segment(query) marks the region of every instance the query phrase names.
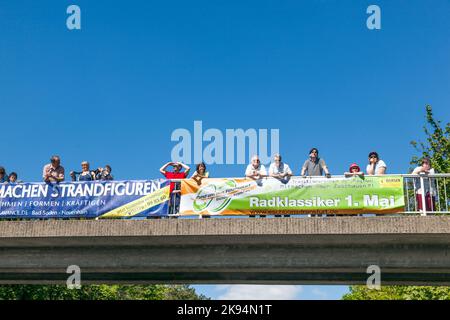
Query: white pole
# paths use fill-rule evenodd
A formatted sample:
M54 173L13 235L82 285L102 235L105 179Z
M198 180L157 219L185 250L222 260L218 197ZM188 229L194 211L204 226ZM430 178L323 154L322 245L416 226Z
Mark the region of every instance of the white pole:
M426 210L425 190L424 186L424 182L423 177L420 177L421 188L422 192L421 198L422 206L422 210L421 216L425 216L427 215Z

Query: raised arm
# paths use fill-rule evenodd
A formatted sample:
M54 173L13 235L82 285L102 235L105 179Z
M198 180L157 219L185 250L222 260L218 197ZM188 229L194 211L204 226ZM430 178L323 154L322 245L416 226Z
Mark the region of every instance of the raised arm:
M328 178L330 175L330 173L325 161L326 160L320 159L319 162L320 160L320 164L322 168L325 173L325 174Z
M168 162L160 168L160 173L164 175L165 177L167 167L173 165L173 162Z
M303 176L306 174L307 166L307 162L306 160L302 166L301 173L300 175Z
M292 171L288 165L286 165L286 167L284 177L289 177L293 175Z
M269 176L275 178L281 178L281 175L280 174L276 174L274 171L274 168L271 164L269 167Z
M255 179L256 179L257 175L255 172L256 170L255 171L252 167L248 166L245 173L246 178Z
M370 163L367 168L367 170L366 170L368 175L374 175L375 173L374 171L375 163Z
M183 163L179 162L177 163L180 164L185 170L186 177L187 177L190 171L190 167Z

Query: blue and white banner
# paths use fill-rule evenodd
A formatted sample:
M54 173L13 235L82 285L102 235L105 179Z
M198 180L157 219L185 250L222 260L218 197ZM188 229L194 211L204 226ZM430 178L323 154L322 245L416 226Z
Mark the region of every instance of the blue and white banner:
M168 180L159 179L158 180L120 181L65 182L56 184L42 183L0 184L0 218L97 218L129 218L155 216L166 216L168 212L168 203L170 191Z

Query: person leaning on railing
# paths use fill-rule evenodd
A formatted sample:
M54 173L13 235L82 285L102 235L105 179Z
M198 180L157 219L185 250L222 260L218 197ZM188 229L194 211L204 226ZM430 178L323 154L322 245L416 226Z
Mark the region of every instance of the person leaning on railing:
M196 169L192 176L191 177L199 186L202 184L202 180L206 178L209 178L209 172L206 171L206 166L204 162L202 162L196 165ZM210 216L208 215L202 215L203 218L210 218Z
M262 179L267 176L267 172L265 166L261 164L259 157L257 155L253 155L251 159L251 163L247 166L245 173L245 177L254 180L258 186L262 186ZM249 217L253 218L257 216L255 215L249 215ZM260 217L265 217L265 215L260 215Z
M373 151L369 153L368 158L369 163L366 168L367 174L370 175L382 175L386 174L387 166L385 162L379 158L379 156L377 152Z
M209 172L206 171L206 166L204 162L202 162L196 165L196 169L191 178L192 179L199 185L201 185L203 179L205 178L209 178Z
M247 166L245 173L246 178L249 178L255 180L259 183L261 179L267 176L267 172L265 166L260 163L260 159L257 155L253 155L251 159L251 163Z
M416 199L419 211L423 211L423 205L422 198L424 194L425 198L425 205L427 211L435 211L436 193L435 186L434 188L435 180L434 178L423 179L423 185L425 190L422 190L420 178L415 179ZM417 167L413 170L412 174L422 175L435 174L435 169L431 167L431 162L429 158L423 158L421 161L421 165Z
M277 179L286 184L289 180L290 178L293 174L288 164L282 162L282 158L280 154L275 154L273 158L273 162L270 164L269 169L269 176Z
M282 158L280 154L278 154L278 153L274 155L273 160L269 167L269 176L273 178L277 179L284 184L287 184L293 174L288 164L282 162ZM283 215L275 215L275 217L280 217ZM291 215L284 215L285 217L289 217Z
M59 182L64 181L65 177L65 173L64 169L60 164L60 157L56 155L55 155L50 158L51 163L44 166L43 171L43 180L46 182Z
M364 172L362 172L358 164L354 163L352 163L349 168L349 172L345 172L344 175L347 178L359 176L360 177L364 177ZM336 216L345 216L345 214L336 214ZM361 214L356 215L359 216L361 216Z
M8 182L11 183L15 184L16 183L23 183L23 181L19 180L18 181L18 176L16 172L11 172L8 178Z
M349 172L345 172L344 174L346 177L363 176L364 176L364 172L361 171L359 166L355 163L352 163L349 168Z

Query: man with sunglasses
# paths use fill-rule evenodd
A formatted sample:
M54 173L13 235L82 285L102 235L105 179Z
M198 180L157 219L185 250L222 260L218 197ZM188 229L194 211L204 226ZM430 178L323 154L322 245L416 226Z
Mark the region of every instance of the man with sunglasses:
M65 172L64 168L60 165L60 157L56 155L55 155L50 158L51 163L44 166L43 171L43 178L44 182L59 182L64 181L65 176Z
M383 175L386 173L386 169L387 167L384 161L380 159L379 158L378 153L374 151L373 151L371 152L370 152L368 157L369 159L369 163L366 168L367 174L370 175Z
M309 159L307 159L304 163L302 167L301 176L322 176L324 172L326 176L326 177L330 179L331 175L325 162L323 159L319 158L319 152L317 148L312 148L309 153Z

